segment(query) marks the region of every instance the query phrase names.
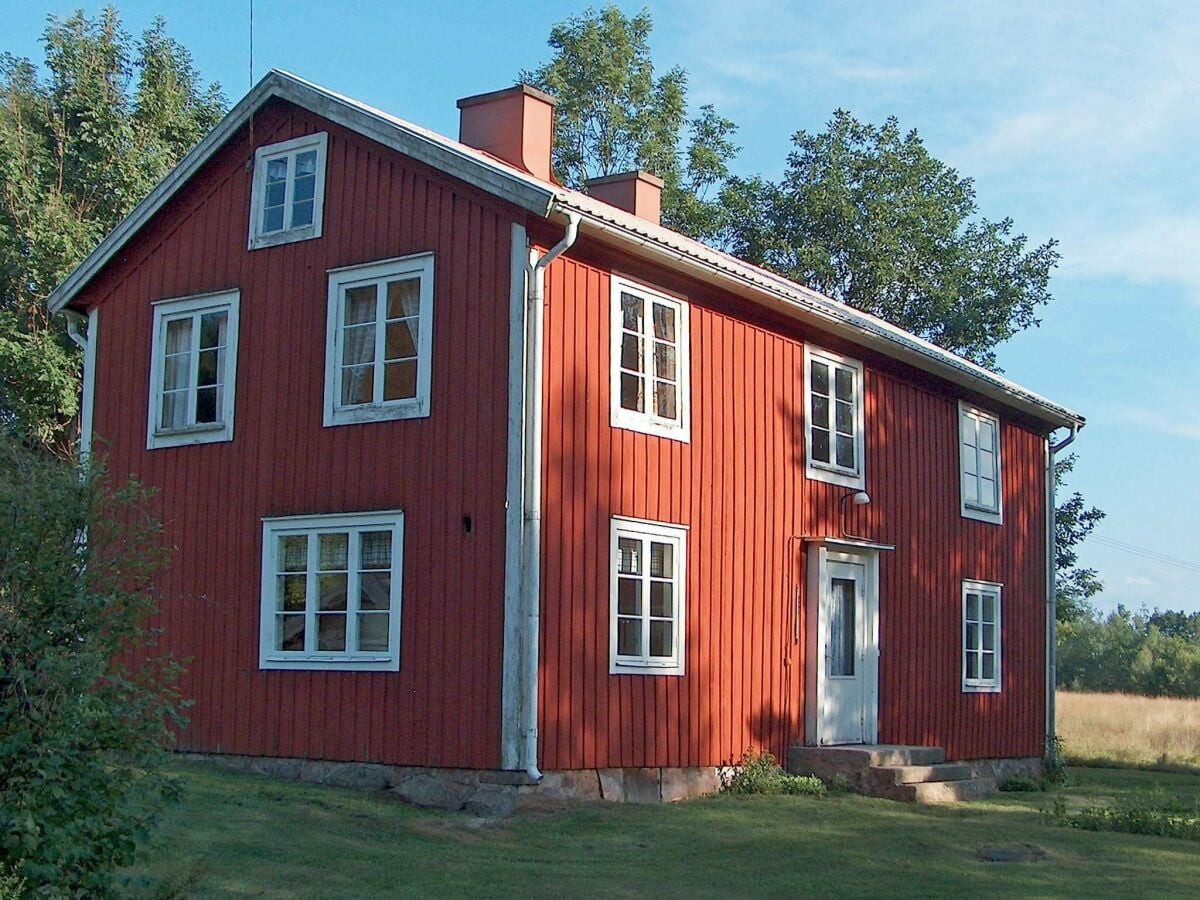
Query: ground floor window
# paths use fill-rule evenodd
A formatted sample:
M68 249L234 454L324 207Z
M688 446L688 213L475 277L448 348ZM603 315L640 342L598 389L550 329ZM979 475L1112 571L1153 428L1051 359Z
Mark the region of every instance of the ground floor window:
M611 533L610 673L615 674L683 674L684 640L686 529L676 525L613 517Z
M263 529L260 667L268 669L398 670L403 544L403 513L389 512L264 519Z
M964 581L962 593L963 601L963 690L970 692L998 692L1001 688L1001 585L978 581Z

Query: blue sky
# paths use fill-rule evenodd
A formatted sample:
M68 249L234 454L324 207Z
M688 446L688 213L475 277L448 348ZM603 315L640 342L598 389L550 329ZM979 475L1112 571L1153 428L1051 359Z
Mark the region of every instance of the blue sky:
M665 0L651 3L655 63L688 69L692 104L711 103L740 126L737 173L779 175L795 129L819 130L838 106L875 123L894 113L905 128L916 128L933 154L975 180L982 214L993 219L1009 216L1034 243L1057 237L1063 257L1052 284L1055 302L1042 313L1042 327L1016 337L999 351L1001 363L1010 377L1086 414L1090 422L1075 447L1081 457L1071 486L1109 513L1096 534L1193 564L1173 565L1092 542L1082 552L1083 563L1099 567L1107 585L1100 604L1200 610L1200 593L1191 587L1200 565L1197 505L1200 499L1200 175L1194 153L1200 139L1200 5L1183 2L927 2L854 4L773 0ZM279 66L448 135L457 135L456 98L504 86L548 56L549 26L588 4L527 2L519 7L491 2L344 2L335 4L255 0L255 75ZM232 102L249 88L248 0L126 2L117 3L127 27L139 32L156 13L166 16L169 32L189 47L203 76L220 82ZM40 37L46 14L65 15L79 6L94 15L103 4L0 0L1 50L41 59ZM620 3L630 13L643 4Z

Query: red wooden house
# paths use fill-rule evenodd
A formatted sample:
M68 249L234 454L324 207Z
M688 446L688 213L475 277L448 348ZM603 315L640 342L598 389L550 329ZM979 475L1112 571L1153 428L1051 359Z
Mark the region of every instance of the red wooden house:
M285 73L271 72L50 297L50 309L88 318L83 434L115 471L155 486L176 556L162 587L161 623L169 650L191 660L183 688L196 702L181 748L211 754L485 771L518 770L651 777L662 785L736 761L747 747L883 743L942 747L952 759L1038 758L1047 732L1052 432L1082 426L1082 417L903 331L660 226L658 180L642 173L596 180L586 195L555 185L550 170L553 100L523 86L461 101L461 141L450 140Z

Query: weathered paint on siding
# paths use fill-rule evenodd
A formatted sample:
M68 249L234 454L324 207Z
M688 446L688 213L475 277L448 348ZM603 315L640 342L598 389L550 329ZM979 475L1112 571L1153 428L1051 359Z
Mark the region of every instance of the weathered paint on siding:
M957 395L926 376L751 307L749 303L583 242L550 269L548 281L545 488L540 731L542 768L711 765L735 761L748 746L765 746L781 758L789 742L804 740L803 620L796 624L796 590L805 586L803 535L839 535L838 502L848 490L804 479L804 340L865 362L867 507L850 507L847 530L898 547L881 558L880 741L943 745L952 758L1040 754L1043 728L1043 438L1003 417L1004 525L999 527L961 519L958 500ZM613 514L689 525L685 676L609 675L609 519ZM687 299L690 305L691 441L685 443L610 427L609 336L610 271ZM1004 685L1001 694L961 693L961 582L963 578L1003 582Z
M190 661L182 690L197 702L179 742L184 750L469 767L498 766L503 605L507 325L512 211L500 202L290 105L275 101L253 119L253 144L246 130L237 135L88 288L82 303L103 305L95 425L98 446L117 475L133 474L160 491L157 502L169 541L179 549L161 587L166 647ZM261 518L393 508L406 511L400 673L258 671ZM426 251L436 254L432 415L425 419L322 428L327 269ZM242 290L234 442L145 451L151 318L155 300L229 288ZM252 147L323 130L330 132L323 238L250 252L246 250ZM474 528L466 534L462 517L471 515Z

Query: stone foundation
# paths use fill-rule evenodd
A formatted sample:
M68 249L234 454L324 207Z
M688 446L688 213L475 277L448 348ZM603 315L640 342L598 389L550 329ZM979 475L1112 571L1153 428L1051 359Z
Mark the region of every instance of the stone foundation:
M541 808L562 803L597 801L651 803L677 801L715 793L721 788L716 767L616 768L548 771L536 785L521 771L431 768L299 759L187 753L182 758L206 762L231 770L285 779L365 790L387 790L402 800L423 807L464 811L480 817L503 817L519 809Z
M1043 776L1043 761L1041 757L1026 757L1022 758L991 758L964 760L963 764L970 766L972 770L972 777L992 777L999 783L1013 776L1022 776L1032 778L1036 780Z

